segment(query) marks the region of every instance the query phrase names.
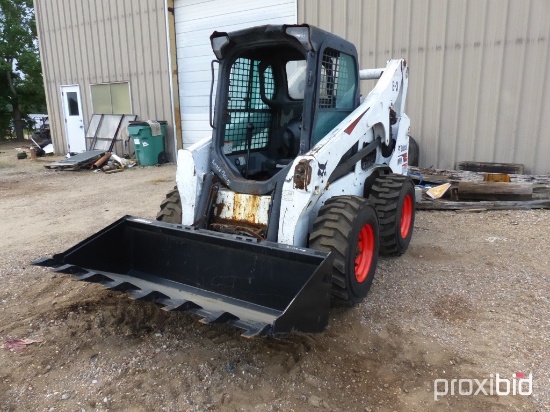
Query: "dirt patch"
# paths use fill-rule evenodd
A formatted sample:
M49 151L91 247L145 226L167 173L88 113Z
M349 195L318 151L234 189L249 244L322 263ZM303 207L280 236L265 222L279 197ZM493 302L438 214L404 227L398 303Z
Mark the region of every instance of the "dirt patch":
M235 328L201 324L191 315L164 311L151 303L130 300L127 296L28 265L32 260L64 250L127 213L153 219L163 198L175 184L175 165L141 168L111 175L89 171L61 172L44 170L44 161L16 160L13 146L0 145L0 157L0 343L13 338L41 339L20 354L0 349L0 410L5 411L152 411L271 411L447 411L550 410L550 358L549 247L550 215L548 211L489 212L474 214L418 212L413 240L408 253L400 258L381 258L370 297L353 308L333 308L327 331L316 335L297 334L281 339L243 339ZM531 396L468 395L447 394L434 401L434 379L488 379L497 373L509 379L517 372L534 377Z
M443 320L460 321L460 320L464 321L472 318L474 315L473 305L465 294L451 294L449 295L439 296L431 307L432 313L438 318Z

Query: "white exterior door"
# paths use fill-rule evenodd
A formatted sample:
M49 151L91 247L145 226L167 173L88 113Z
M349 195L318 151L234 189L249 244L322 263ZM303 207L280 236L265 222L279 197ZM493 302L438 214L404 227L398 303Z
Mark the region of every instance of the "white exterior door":
M224 31L228 32L258 25L271 24L297 24L297 5L296 0L257 0L253 1L245 0L175 0L175 17L178 75L181 117L184 148L211 134L211 128L209 122L209 106L211 75L211 62L215 57L212 51L209 38L213 31Z
M78 85L71 85L69 86L61 86L61 92L65 127L67 146L68 152L82 152L86 150L85 135L81 100L80 95L80 89Z

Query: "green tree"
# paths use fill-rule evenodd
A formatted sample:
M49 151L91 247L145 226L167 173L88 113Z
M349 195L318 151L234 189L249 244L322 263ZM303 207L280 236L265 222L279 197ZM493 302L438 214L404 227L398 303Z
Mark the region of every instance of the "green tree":
M38 49L38 44L36 26L32 0L0 0L0 133L6 130L6 125L1 123L12 119L17 139L24 139L23 132L28 113L45 110L45 98L40 59Z

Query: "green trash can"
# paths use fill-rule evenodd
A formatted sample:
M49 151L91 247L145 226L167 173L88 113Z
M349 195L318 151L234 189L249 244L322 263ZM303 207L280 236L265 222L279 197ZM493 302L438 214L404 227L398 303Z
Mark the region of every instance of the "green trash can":
M134 144L136 158L140 166L149 166L159 164L159 156L164 150L164 144L167 122L165 121L159 121L161 131L161 135L153 136L152 133L152 129L148 122L140 121L131 121L128 125L128 133Z

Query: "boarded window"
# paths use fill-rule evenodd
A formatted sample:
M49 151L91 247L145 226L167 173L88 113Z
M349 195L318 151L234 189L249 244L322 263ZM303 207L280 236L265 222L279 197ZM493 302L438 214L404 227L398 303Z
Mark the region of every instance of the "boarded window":
M98 114L128 114L132 113L129 82L125 82L123 83L115 83L91 85L91 90L93 113Z

